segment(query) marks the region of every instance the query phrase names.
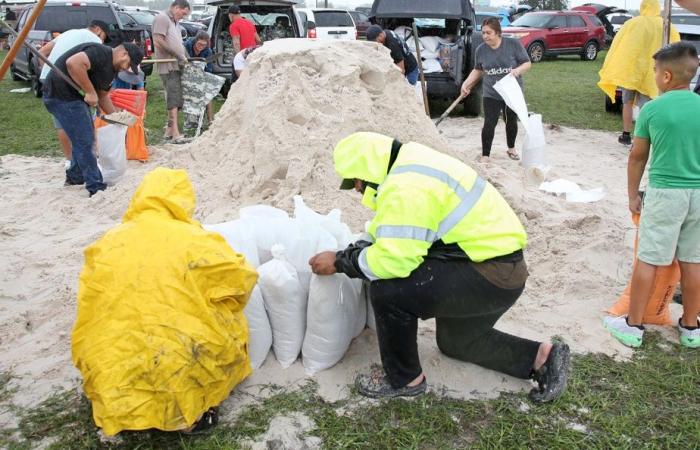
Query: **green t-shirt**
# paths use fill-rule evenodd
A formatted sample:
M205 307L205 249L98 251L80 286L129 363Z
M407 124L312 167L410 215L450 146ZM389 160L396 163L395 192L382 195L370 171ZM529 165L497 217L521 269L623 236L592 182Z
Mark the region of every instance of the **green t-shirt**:
M649 170L649 186L656 188L700 188L700 96L688 90L673 90L665 93L644 105L641 110L636 125L634 135L651 141L651 160Z

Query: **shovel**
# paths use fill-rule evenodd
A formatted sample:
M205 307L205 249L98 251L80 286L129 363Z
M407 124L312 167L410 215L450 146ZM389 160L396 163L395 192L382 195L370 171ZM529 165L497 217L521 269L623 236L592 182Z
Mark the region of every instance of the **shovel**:
M466 96L464 94L460 94L460 95L444 112L437 120L435 123L436 128L452 111Z

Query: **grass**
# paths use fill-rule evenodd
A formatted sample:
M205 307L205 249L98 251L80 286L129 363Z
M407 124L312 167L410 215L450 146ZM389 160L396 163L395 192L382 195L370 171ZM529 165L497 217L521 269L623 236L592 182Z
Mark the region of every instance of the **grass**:
M413 400L367 401L354 396L335 403L325 402L317 393L316 385L311 381L300 390L288 392L278 387L271 387L274 395L243 410L233 423L219 426L207 435L192 437L176 433L148 432L124 432L119 443L105 444L100 442L92 422L89 401L74 391L62 391L33 409L20 411L20 423L14 437L0 437L0 445L12 449L34 448L41 442L50 442L50 449L140 449L179 448L189 450L242 448L244 441L258 437L267 430L270 420L277 415L298 411L312 418L316 427L307 434L321 438L326 449L442 449L457 448L496 449L542 448L553 449L589 448L602 449L700 449L700 402L700 352L669 343L656 333L647 333L644 344L629 361L617 361L605 355L590 354L575 356L568 392L554 404L538 406L530 403L525 394L506 394L489 401L463 401L430 394Z
M61 152L54 128L51 116L44 107L40 99L35 98L32 93L10 93L12 89L31 87L30 83L23 81L12 81L9 71L0 83L0 130L0 156L6 154L20 154L30 156L60 156ZM160 77L153 75L147 78L148 103L145 124L147 135L147 143L156 145L162 142L163 130L167 117L166 113L164 93ZM217 98L214 102L215 111L219 110L223 103L223 99ZM7 51L0 51L0 62L4 59Z
M566 56L545 60L536 64L524 75L525 97L531 111L542 114L544 122L577 128L619 131L623 128L621 114L605 113L605 96L596 84L599 80L598 72L601 68L607 52L601 52L595 62L581 61L578 56Z

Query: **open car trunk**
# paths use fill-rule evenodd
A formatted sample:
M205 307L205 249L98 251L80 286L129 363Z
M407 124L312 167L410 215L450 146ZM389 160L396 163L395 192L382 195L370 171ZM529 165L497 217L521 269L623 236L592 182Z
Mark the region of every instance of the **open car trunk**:
M586 12L594 15L604 24L606 35L606 43L609 44L612 40L615 34L613 24L608 20L607 15L615 13L627 13L627 10L618 8L614 6L609 6L593 3L587 3L573 8L570 10Z

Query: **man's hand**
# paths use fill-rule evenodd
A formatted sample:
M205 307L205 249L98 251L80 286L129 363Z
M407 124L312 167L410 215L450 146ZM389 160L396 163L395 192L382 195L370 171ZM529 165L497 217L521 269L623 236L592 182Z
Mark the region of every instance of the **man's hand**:
M332 251L327 251L318 254L314 256L309 260L309 264L311 267L313 273L319 275L331 275L336 273L335 263L336 257L336 253Z
M90 92L92 93L86 93L84 97L84 101L91 107L96 107L98 104L99 99L97 94L94 92Z
M642 201L641 196L637 195L636 197L632 198L630 198L629 203L629 207L630 211L634 214L640 214L641 212Z

